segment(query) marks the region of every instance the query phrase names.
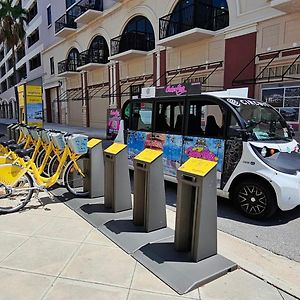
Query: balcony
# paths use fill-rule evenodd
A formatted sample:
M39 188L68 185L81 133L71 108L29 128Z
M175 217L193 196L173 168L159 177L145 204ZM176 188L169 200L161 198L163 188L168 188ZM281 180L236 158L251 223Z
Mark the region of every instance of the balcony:
M79 73L77 70L77 68L78 64L76 60L68 59L63 61L62 61L58 63L58 76L61 77L68 77L78 75Z
M64 38L71 34L75 32L77 28L77 25L75 21L76 17L68 13L58 19L55 23L55 35L60 37Z
M92 71L101 68L105 67L108 62L108 60L107 55L105 58L105 54L104 50L100 49L96 50L95 49L91 50L87 50L83 52L80 53L79 57L79 61L77 69L79 71L83 71L81 70L88 71Z
M195 3L189 5L179 11L174 12L159 19L160 36L160 40L157 44L162 46L175 47L187 44L211 37L215 36L217 31L226 27L229 25L229 14L228 9L211 6L200 1L195 1Z
M289 13L299 12L300 10L300 4L299 0L269 0L271 7L280 10L284 12Z
M135 31L124 33L122 35L115 38L111 40L111 46L112 56L109 57L110 60L118 60L122 61L138 57L147 55L147 53L155 48L155 41L154 34L143 32Z
M101 15L103 11L103 0L82 0L79 2L70 10L74 10L74 15L76 15L77 16L75 20L77 23L86 24L87 24L93 20Z

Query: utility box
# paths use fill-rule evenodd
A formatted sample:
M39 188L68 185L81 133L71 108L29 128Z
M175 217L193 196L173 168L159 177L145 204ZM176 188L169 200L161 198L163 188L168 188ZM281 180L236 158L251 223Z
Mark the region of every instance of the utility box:
M217 163L205 160L195 158L191 158L179 168L177 173L178 185L177 192L176 215L175 240L175 247L177 251L190 252L193 261L197 262L217 254L217 205L216 182L217 178L216 171L216 167Z
M103 157L102 140L98 139L92 139L87 142L88 152L88 158L84 160L84 172L86 175L84 182L84 190L89 191L90 197L93 198L100 197L104 195L104 166Z
M134 158L134 196L133 219L134 224L138 226L143 226L146 232L150 232L156 230L164 228L167 226L166 217L166 201L164 183L163 168L162 151L146 149Z
M131 190L129 174L128 159L128 153L127 146L123 144L115 143L104 151L104 164L105 168L104 175L104 204L105 208L110 209L115 213L132 209Z

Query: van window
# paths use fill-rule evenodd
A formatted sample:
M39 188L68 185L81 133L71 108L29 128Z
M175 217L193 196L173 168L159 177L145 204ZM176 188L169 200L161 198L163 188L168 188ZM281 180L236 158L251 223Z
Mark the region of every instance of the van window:
M207 101L203 102L195 101L191 101L189 107L188 121L187 128L187 135L192 136L217 137L224 137L224 125L225 115L224 117L225 111L220 106L214 103Z
M167 102L163 101L165 102L158 102L156 108L155 120L156 120L155 132L171 133L178 134L182 134L183 124L184 109L183 102L173 101Z
M230 123L227 130L227 134L229 139L234 138L240 138L242 137L242 133L240 125L236 117L233 113L230 113Z
M132 130L139 131L137 130L146 131L152 131L152 110L153 104L148 102L134 102L133 104L132 113L131 124L130 129Z

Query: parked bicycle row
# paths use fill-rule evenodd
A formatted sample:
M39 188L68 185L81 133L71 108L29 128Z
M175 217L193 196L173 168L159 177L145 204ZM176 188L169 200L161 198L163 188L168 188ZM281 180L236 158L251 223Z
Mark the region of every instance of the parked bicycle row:
M34 192L46 191L57 183L63 185L74 195L83 197L88 195L89 191L85 189L85 174L84 170L88 156L88 137L80 134L71 134L55 130L50 130L24 125L26 124L16 124L13 129L18 140L14 139L0 142L0 213L8 213L17 211L24 207L31 199ZM5 139L4 134L0 138Z

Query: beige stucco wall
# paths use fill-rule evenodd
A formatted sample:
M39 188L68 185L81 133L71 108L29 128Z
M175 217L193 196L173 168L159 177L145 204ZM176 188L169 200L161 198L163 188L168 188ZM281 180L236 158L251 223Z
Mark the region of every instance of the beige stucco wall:
M299 38L295 41L300 43L300 38L296 28L299 28L299 14L285 17L283 12L272 8L268 0L227 0L230 16L230 25L226 29L219 31L215 37L204 39L194 43L175 48L167 48L167 70L197 65L217 61L224 60L225 39L254 31L258 31L258 52L271 47L286 45L291 45L294 41L296 34ZM55 75L50 75L50 57L54 57L56 74L58 62L66 59L70 49L76 47L79 52L86 50L96 35L102 35L106 40L110 50L110 40L121 34L128 21L134 16L142 15L148 18L152 24L157 42L159 38L159 18L170 13L176 4L177 0L132 0L119 2L111 8L104 11L102 15L86 26L79 25L77 32L45 50L42 56L45 74L44 79L45 85L54 82L62 81L62 94L65 89L77 88L81 86L80 75L66 79L59 78ZM153 52L148 55L125 61L120 61L120 80L153 73ZM108 100L99 101L95 99L91 101L91 126L103 126L106 122L106 110L109 105ZM108 82L108 68L106 67L88 73L88 86ZM82 112L81 104L77 103L68 108L70 124L81 125L84 118L79 117ZM222 85L224 73L222 68L212 75L208 81L208 85ZM194 76L205 76L210 72L204 72ZM155 52L164 47L156 46ZM129 97L122 97L123 102ZM180 76L174 80L181 81ZM111 99L111 104L116 104Z

